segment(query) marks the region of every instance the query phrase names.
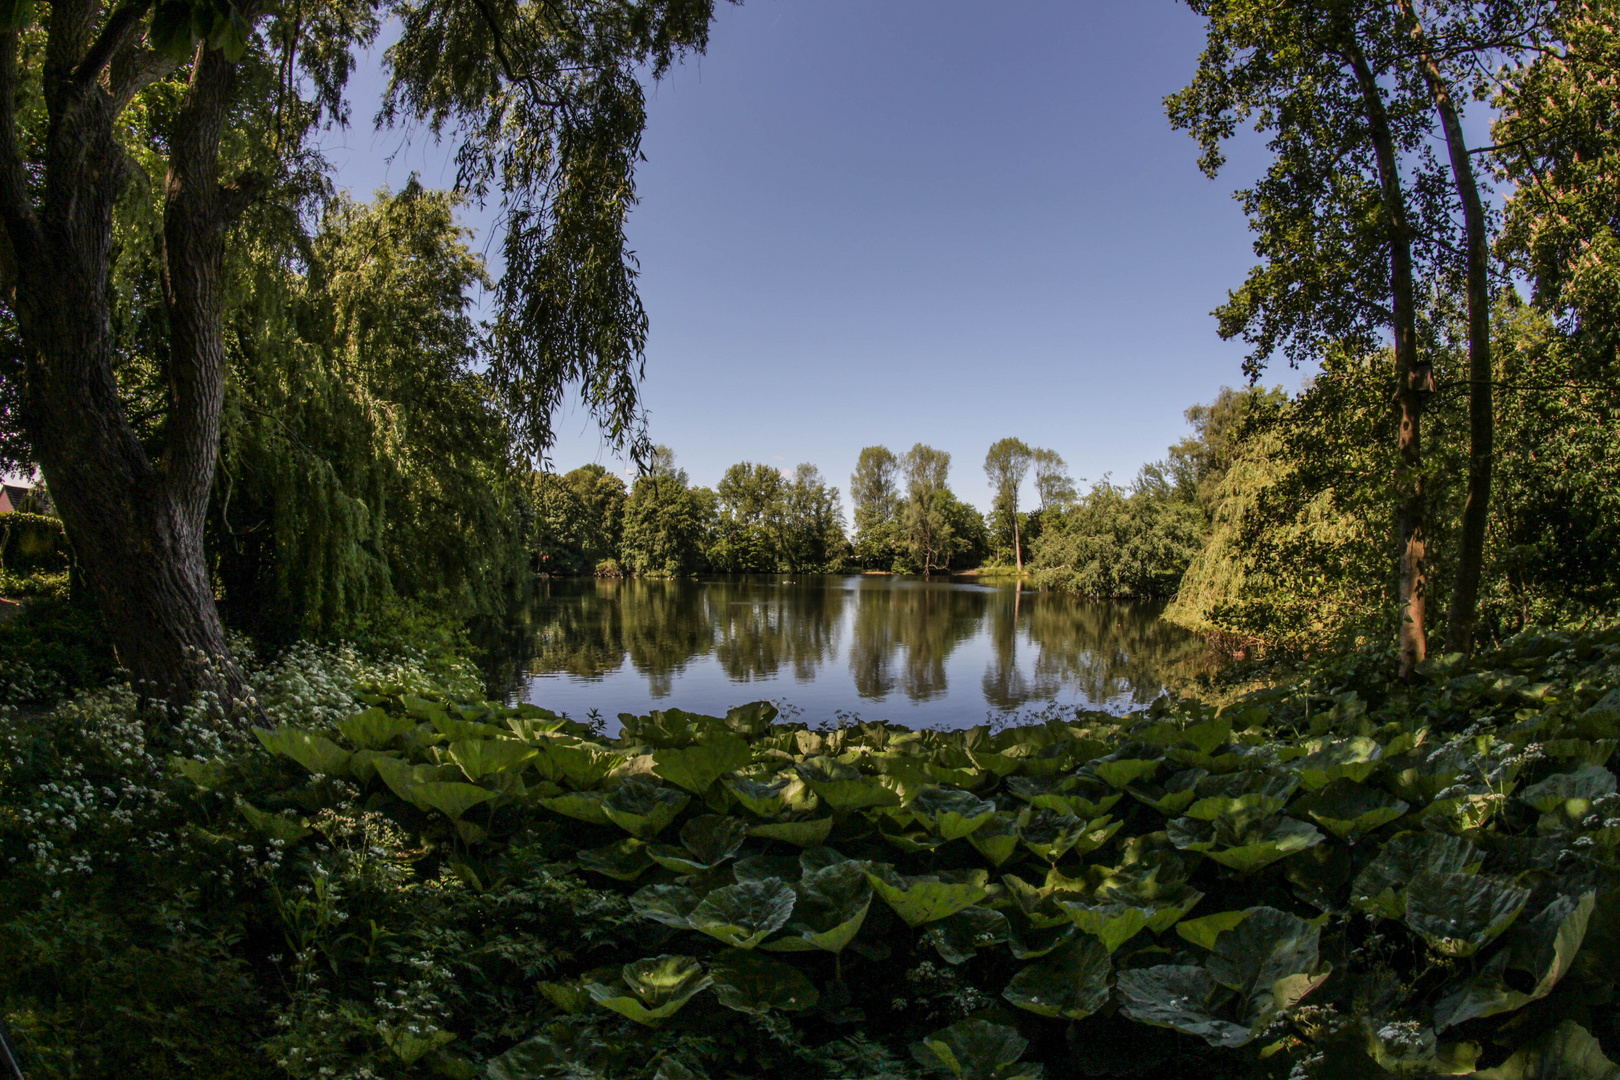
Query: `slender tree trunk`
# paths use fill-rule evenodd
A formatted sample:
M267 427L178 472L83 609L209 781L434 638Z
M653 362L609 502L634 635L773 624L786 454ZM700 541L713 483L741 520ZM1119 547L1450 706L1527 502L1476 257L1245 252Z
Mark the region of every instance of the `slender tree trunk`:
M1395 477L1397 508L1399 630L1399 675L1409 679L1418 663L1426 658L1426 529L1427 501L1422 475L1421 423L1426 402L1433 389L1432 366L1418 354L1415 321L1415 296L1410 227L1393 135L1378 83L1358 44L1352 40L1345 44L1345 55L1359 84L1378 167L1390 259L1396 386L1394 402L1397 425L1398 462Z
M1018 525L1016 505L1011 511L1016 567L1017 571L1021 576L1022 572L1021 538Z
M110 309L114 206L131 168L115 131L119 114L136 92L168 66L138 42L145 4L126 4L99 26L102 6L94 0L59 0L51 6L43 76L47 119L42 169L35 189L26 173L13 109L21 79L16 34L0 34L0 215L16 266L16 310L26 354L25 425L91 591L103 610L119 658L146 696L180 698L212 690L228 705L244 695L241 678L230 660L203 553L203 523L217 455L225 359L220 334L222 244L233 201L243 196L217 184L217 150L234 69L217 51L200 50L173 128L165 221L165 270L171 339L167 359L170 397L161 446L155 456L139 441L122 407L113 367L114 345Z
M1467 654L1472 653L1492 482L1494 431L1489 281L1489 255L1483 207L1455 100L1429 46L1410 0L1397 0L1400 9L1409 22L1411 33L1419 48L1425 77L1430 87L1445 136L1454 182L1463 209L1466 245L1469 340L1469 416L1470 444L1466 502L1462 519L1457 568L1451 596L1446 629L1445 651Z

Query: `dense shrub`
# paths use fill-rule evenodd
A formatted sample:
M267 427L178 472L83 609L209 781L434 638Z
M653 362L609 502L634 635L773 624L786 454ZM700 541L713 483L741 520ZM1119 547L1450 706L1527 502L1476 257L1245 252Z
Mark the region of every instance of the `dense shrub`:
M0 769L0 1006L34 1078L90 1075L568 1077L1037 1077L1041 1061L1058 1076L1600 1076L1620 1044L1611 1002L1620 958L1620 808L1609 760L1620 732L1620 635L1526 634L1467 673L1433 663L1419 686L1384 682L1387 656L1359 654L1217 708L1167 700L1125 718L1085 712L1031 727L929 733L876 724L810 729L759 703L714 719L672 711L625 718L619 738L533 707L481 703L466 671L303 650L253 672L270 727L243 741L200 705L161 741L142 728L127 690L107 689L5 730Z

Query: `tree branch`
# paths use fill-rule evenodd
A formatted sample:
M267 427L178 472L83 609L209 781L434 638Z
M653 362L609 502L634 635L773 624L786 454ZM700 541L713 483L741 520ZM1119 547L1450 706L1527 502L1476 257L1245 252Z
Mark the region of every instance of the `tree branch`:
M74 80L82 85L96 82L116 55L138 32L152 0L129 0L113 13L73 74Z

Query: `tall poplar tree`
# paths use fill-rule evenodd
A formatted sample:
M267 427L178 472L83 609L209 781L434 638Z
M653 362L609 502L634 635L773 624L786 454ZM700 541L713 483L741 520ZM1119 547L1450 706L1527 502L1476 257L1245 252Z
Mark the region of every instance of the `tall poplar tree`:
M1023 568L1021 539L1018 518L1019 489L1034 460L1034 453L1026 444L1015 438L1004 438L991 445L984 463L985 473L995 491L995 510L1002 517L1012 541L1017 570L1020 574Z

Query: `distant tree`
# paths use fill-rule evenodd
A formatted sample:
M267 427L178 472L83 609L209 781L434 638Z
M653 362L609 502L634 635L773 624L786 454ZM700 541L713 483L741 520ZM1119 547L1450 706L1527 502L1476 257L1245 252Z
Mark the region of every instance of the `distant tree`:
M1019 489L1033 461L1033 451L1020 440L1008 437L991 444L984 463L985 472L994 490L994 514L1010 539L1017 569L1022 574L1023 556L1019 519Z
M896 553L900 512L903 501L898 485L900 469L899 459L886 446L871 446L862 449L851 479L851 497L854 508L854 555L863 567L891 568Z
M827 484L816 466L805 462L797 467L791 481L780 489L778 505L779 553L782 568L792 573L833 571L841 564L848 542L845 536L838 489Z
M1032 453L1036 490L1040 499L1042 512L1052 509L1060 509L1073 503L1077 496L1075 483L1068 474L1066 462L1057 452L1043 448L1034 448Z
M1270 388L1252 387L1239 390L1223 386L1212 403L1191 406L1183 413L1195 432L1170 448L1164 467L1169 479L1176 485L1182 497L1199 505L1207 516L1212 513L1220 483L1240 453L1245 425L1258 409L1273 410L1288 399L1281 387Z
M778 563L778 540L775 517L786 482L779 470L765 464L739 463L729 467L716 488L718 510L709 560L715 570L727 573L753 573L774 571Z
M717 503L713 491L689 488L687 473L675 466L674 453L660 445L649 454L647 471L637 479L625 504L622 549L623 560L635 573L670 576L693 573L702 568L703 553L707 547Z
M624 482L598 464L589 464L561 476L551 473L531 473L526 490L533 522L529 545L535 572L566 575L594 572L599 562L618 557L627 495Z
M954 531L946 509L946 497L950 495L947 483L950 461L950 453L918 443L898 459L906 484L906 499L900 515L902 548L923 575L949 568Z

